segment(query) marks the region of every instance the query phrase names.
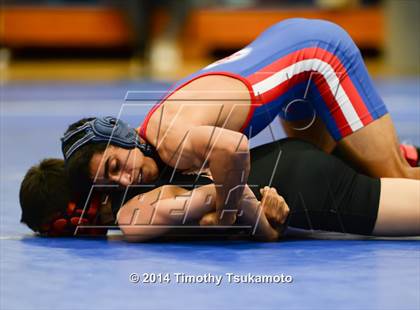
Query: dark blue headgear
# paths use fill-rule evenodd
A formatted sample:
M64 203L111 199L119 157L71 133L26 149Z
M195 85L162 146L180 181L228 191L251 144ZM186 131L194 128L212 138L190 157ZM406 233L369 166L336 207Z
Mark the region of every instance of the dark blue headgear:
M115 118L116 117L106 116L108 117L96 118L83 124L83 125L68 132L61 138L62 144L62 150L65 160L68 160L74 152L81 148L84 144L91 143L108 142L112 145L121 147L127 149L132 149L137 147L147 156L152 156L153 152L153 147L148 144L140 142L139 137L135 129L130 127L124 122ZM83 132L83 136L76 140L72 137Z

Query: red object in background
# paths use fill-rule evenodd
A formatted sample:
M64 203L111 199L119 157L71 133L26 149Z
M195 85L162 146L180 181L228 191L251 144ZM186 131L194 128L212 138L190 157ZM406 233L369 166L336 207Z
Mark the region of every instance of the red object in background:
M417 167L419 159L419 155L417 150L414 146L410 145L401 144L400 147L401 153L402 151L403 156L412 167Z

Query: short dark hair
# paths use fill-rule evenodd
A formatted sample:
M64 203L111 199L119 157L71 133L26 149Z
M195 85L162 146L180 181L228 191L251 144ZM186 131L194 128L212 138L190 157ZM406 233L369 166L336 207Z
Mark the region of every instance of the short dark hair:
M71 194L68 176L63 159L48 158L41 161L39 165L32 166L26 174L21 184L19 196L22 211L21 222L24 223L35 232L41 232L41 226L50 222L56 214L60 213L65 211L70 200Z
M70 181L73 191L77 192L81 192L85 191L90 188L93 182L90 173L90 162L94 154L100 153L104 152L107 146L107 142L103 142L99 143L88 143L83 146L72 154L72 156L67 160L66 167L68 171ZM65 134L83 125L87 122L96 119L94 118L84 118L70 125L66 131ZM78 140L83 137L83 133L79 133L72 137L72 140Z

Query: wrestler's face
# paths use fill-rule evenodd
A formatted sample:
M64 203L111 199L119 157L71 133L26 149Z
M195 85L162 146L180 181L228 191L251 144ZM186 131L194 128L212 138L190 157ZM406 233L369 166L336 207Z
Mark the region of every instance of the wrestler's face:
M156 163L152 158L144 156L142 152L137 148L129 150L114 146L109 146L104 153L100 153L94 154L90 162L90 174L95 183L108 183L118 184L125 186L143 183L149 183L155 180L158 174L158 169Z

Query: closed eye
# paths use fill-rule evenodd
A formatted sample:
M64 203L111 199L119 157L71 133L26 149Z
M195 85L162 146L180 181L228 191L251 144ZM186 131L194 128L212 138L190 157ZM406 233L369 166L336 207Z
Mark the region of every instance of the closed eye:
M120 169L120 165L119 160L115 158L110 157L106 160L105 165L104 174L105 178L110 178L111 175L117 175Z
M110 162L109 169L109 173L114 175L118 173L120 169L120 164L118 159L112 159Z

